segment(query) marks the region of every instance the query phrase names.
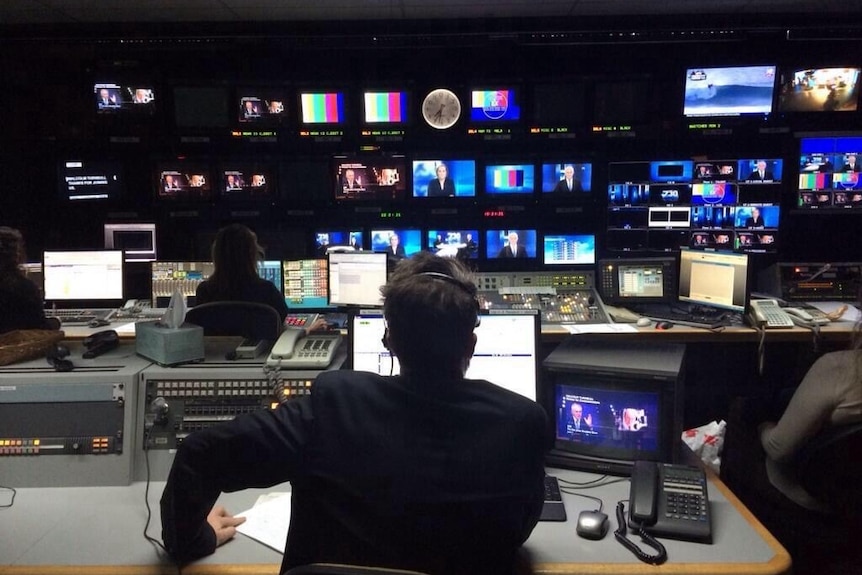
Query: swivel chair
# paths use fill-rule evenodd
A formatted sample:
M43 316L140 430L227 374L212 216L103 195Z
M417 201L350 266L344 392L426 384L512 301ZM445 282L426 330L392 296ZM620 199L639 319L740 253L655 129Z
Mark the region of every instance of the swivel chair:
M255 302L235 301L220 301L198 305L188 310L184 320L203 328L205 336L240 336L248 339L273 341L277 340L282 330L282 320L277 310L267 305Z
M291 568L281 574L284 575L427 575L426 573L410 570L342 564L320 563L315 563Z

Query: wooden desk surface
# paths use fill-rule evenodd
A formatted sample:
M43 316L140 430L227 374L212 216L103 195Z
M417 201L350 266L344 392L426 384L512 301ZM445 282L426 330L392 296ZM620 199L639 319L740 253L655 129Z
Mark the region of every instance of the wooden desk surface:
M176 575L179 571L142 535L147 519L144 482L120 487L48 488L20 489L12 507L0 510L0 575ZM594 502L570 493L565 481L584 483L598 476L569 470L549 469L549 473L564 480L564 501L569 518L567 522L540 522L523 547L532 559L535 574L558 575L654 574L659 573L699 575L777 575L788 571L791 564L789 555L716 476L711 476L709 484L714 541L712 545L665 540L669 561L659 567L641 563L614 539L615 519L612 512L618 500L628 498L628 479L611 477L607 483L580 491L602 499L611 519L611 530L600 542L583 539L575 534L575 521L580 510L596 508ZM281 553L239 534L213 554L181 569L184 575L278 575ZM236 514L251 507L259 494L290 490L287 484L267 490L250 490L224 495L219 501ZM160 533L158 502L164 483L151 483L147 500L154 512L147 533L158 538ZM2 493L0 503L8 503L8 494Z

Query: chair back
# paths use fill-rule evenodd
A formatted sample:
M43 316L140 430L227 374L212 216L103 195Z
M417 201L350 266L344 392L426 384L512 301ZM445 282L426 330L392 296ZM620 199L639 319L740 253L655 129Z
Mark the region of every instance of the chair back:
M797 478L800 484L813 496L826 505L832 515L859 521L862 516L862 489L858 483L862 473L862 422L834 427L824 431L812 440L800 453L796 461Z
M280 315L277 310L268 305L254 302L236 301L221 301L202 304L189 309L186 314L185 321L203 327L205 336L239 336L250 339L274 341L278 339L283 327Z

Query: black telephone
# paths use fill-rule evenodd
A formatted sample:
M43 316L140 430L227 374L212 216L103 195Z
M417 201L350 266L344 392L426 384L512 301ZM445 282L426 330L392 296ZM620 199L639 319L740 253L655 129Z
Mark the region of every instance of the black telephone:
M644 531L656 536L706 543L712 543L710 512L706 477L702 469L691 466L643 461L636 461L632 472L629 505L628 523L631 528L643 527Z

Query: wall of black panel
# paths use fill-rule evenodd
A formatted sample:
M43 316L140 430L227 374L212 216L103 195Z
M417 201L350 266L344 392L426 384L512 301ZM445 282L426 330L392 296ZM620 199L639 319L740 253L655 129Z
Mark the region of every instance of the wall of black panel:
M0 43L2 129L0 163L5 177L0 223L23 229L34 261L43 249L101 247L104 221L157 221L161 259L207 259L209 243L218 227L229 221L244 221L257 230L271 258L312 257L315 230L323 228L525 228L595 233L601 256L606 213L608 162L772 156L785 162L780 251L754 255L758 267L781 261L859 260L862 211L795 211L800 136L807 134L862 133L862 112L790 113L738 118L685 119L682 114L684 76L687 67L774 64L778 70L862 65L862 23L857 15L842 23L780 15L746 21L726 15L709 18L582 20L578 22L376 22L290 25L85 27L70 29L9 29ZM556 159L589 162L593 165L592 195L575 200L552 201L540 195L500 200L478 195L473 199L433 203L416 200L339 203L334 200L333 156L405 155L406 159L468 157L483 163L515 161L538 164ZM264 202L224 203L215 193L207 202L158 202L155 195L157 166L180 159L216 168L232 162L263 162L273 166L276 195ZM523 117L503 134L472 135L463 120L447 133L426 127L418 114L419 102L431 87L451 87L466 101L470 88L512 86L523 96ZM81 159L114 161L122 167L122 194L109 202L69 202L59 194L58 163ZM398 137L363 137L359 115L362 90L369 88L407 89L410 94L410 123ZM348 120L340 137L300 137L295 94L304 89L345 90ZM97 115L92 86L107 79L151 83L157 96L153 115L122 117ZM275 126L248 126L238 122L236 97L242 87L274 89L288 93L288 122ZM571 85L572 103L560 133L531 134L540 89L550 85ZM182 88L204 89L200 103L177 101ZM501 263L479 259L477 267L494 271ZM213 93L223 95L223 102L207 101Z

